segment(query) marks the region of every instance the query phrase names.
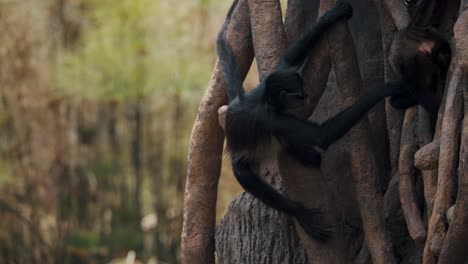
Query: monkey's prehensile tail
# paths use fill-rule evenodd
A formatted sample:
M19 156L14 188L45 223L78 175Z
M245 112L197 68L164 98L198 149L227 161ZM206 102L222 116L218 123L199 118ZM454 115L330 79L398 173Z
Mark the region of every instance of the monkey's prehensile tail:
M221 65L227 85L227 93L229 102L233 101L236 97L242 98L244 94L243 83L236 63L234 57L232 50L226 40L227 30L228 26L230 22L233 11L236 8L238 0L235 0L232 5L228 13L225 21L218 35L217 40L217 51L219 58L219 62Z

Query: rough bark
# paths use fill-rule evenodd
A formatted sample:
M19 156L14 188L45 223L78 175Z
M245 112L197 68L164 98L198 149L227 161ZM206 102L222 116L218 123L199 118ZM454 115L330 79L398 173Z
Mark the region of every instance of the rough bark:
M468 84L468 77L465 71L464 76L464 82L463 87L465 87L464 94L464 118L462 130L462 135L460 155L460 161L458 169L458 192L456 201L449 224L449 228L441 252L438 263L443 264L453 264L464 263L468 256L468 245L466 240L468 237L468 92L466 88ZM466 12L465 16L468 16L468 12Z
M423 147L418 150L415 154L414 161L417 168L424 171L437 169L438 165L439 156L440 148L440 144L438 140L436 140L427 144Z
M189 160L184 201L184 219L182 235L182 247L181 254L183 263L198 263L203 264L215 262L214 251L215 218L216 208L217 191L221 162L224 134L217 121L218 117L217 109L226 103L225 81L217 63L214 69L210 82L199 107L197 118L194 125L190 141ZM248 12L246 8L246 1L240 0L239 6L234 12L229 30L228 40L233 48L241 75L245 77L253 59L253 49L251 45L250 24L248 20Z
M383 195L378 191L377 184L377 176L384 172L379 170L375 156L375 150L372 144L370 132L370 127L367 119L362 119L346 136L349 140L351 166L361 214L366 241L370 251L374 263L396 263L392 250L392 244L385 223L383 209ZM331 46L331 58L335 65L335 70L337 81L344 99L344 106L349 105L359 97L359 92L362 87L362 79L361 79L354 46L354 42L348 28L344 23L337 26L339 30L330 40Z
M310 208L319 208L324 212L321 218L323 222L334 226L333 231L333 237L325 244L312 240L301 228L297 223L296 226L299 235L306 249L309 263L325 264L332 263L351 263L351 260L347 254L346 249L343 231L343 223L338 220L338 211L336 207L336 203L333 197L333 192L328 191L332 189L324 175L319 168L313 169L304 167L294 159L283 153L279 159L279 165L282 175L288 175L282 179L291 198L300 201Z
M400 180L399 181L399 186L400 200L410 236L414 240L419 243L424 243L426 238L427 233L421 216L422 215L417 202L415 184L416 186L416 172L414 166L414 154L416 150L416 140L415 135L416 131L417 107L413 107L406 110L401 139L399 169Z
M454 177L458 158L458 146L459 134L458 127L460 122L461 116L455 116L461 114L462 103L459 98L453 97L456 89L463 90L459 86L461 85L460 58L464 57L459 53L466 49L460 47L456 41L457 47L456 51L452 56L452 65L447 78L450 82L446 86L445 92L439 112L435 136L432 144L440 144L434 148L440 148L438 163L437 178L437 191L434 200L432 214L428 216L429 220L428 235L423 255L423 263L435 263L437 256L440 252L444 242L446 230L445 226L445 213L450 206L452 201ZM457 7L461 1L451 1L446 3L444 13L442 18L444 19L441 23L441 30L449 39L452 35L452 29L456 16ZM457 34L455 34L455 40L457 40ZM453 87L458 85L458 89ZM450 156L445 155L449 152ZM447 134L451 134L451 137Z
M279 59L286 47L286 36L283 25L280 3L276 0L266 0L260 1L252 0L248 0L248 6L249 6L253 46L254 44L255 57L257 61L258 70L261 80L278 65Z
M396 74L390 66L388 58L394 35L396 30L400 30L408 25L410 18L408 13L404 5L403 1L393 0L386 0L381 3L376 3L381 6L380 8L381 21L382 31L382 39L384 48L385 68L385 81L391 81L396 79ZM401 134L405 113L405 111L396 109L391 106L387 97L385 106L387 126L389 136L390 148L390 160L392 171L391 175L395 175L398 168L399 157L400 153L400 146Z
M414 161L415 167L421 170L421 175L423 180L424 196L426 203L426 215L431 217L437 185L437 170L439 150L439 141L437 140L433 142L433 134L430 123L430 115L420 106L418 106L418 136L420 145L424 147L419 150L414 156ZM422 151L423 150L430 150L429 153ZM424 221L428 223L428 220Z
M468 47L468 33L468 0L465 4L465 9L461 9L463 10L454 27L454 36L457 55L456 54L458 63L464 70L466 75L466 70L468 67Z
M307 257L302 245L294 229L294 223L292 219L277 211L271 209L249 194L244 192L229 205L228 212L223 218L217 229L216 238L216 245L217 255L219 263L247 263L284 264L307 263Z
M445 213L451 205L454 186L454 177L458 162L459 140L459 132L462 114L463 104L463 87L461 70L457 67L451 79L448 87L444 117L440 139L440 152L438 172L438 181L437 190L435 198L433 212L429 222L428 235L424 250L423 263L435 263L437 254L439 255L446 232L445 221Z
M458 176L458 192L455 205L453 208L453 213L450 220L449 227L442 249L439 259L439 263L443 264L448 263L464 263L468 256L468 247L466 241L468 234L468 144L468 91L467 87L468 83L468 51L467 47L468 39L468 11L465 11L462 4L461 14L455 26L454 31L455 42L457 49L457 56L458 62L462 70L462 87L464 102L464 119L461 131L462 136L459 159ZM468 1L464 3L468 4Z
M223 80L219 68L219 64L216 64L215 69L210 82L208 88L200 105L199 112L192 133L190 142L188 172L187 176L184 200L184 219L182 235L182 263L214 263L214 244L213 235L214 233L217 190L221 165L221 159L223 144L223 134L216 122L212 121L217 117L217 109L222 105L226 99Z
M410 21L410 17L404 4L404 1L394 0L383 0L384 4L388 9L391 15L393 21L397 29L400 30L408 25Z
M384 69L385 81L391 81L396 79L396 75L390 66L388 58L393 38L396 30L397 30L392 18L393 15L398 16L394 10L400 5L400 1L391 0L393 1L388 3L375 0L373 0L379 9L380 18L380 22L382 30L382 40L384 63ZM391 172L390 175L395 175L397 171L400 149L401 130L402 128L404 116L404 111L393 108L389 103L387 97L385 105L386 117L386 122L389 140L389 151ZM403 16L401 24L407 23L404 19L409 19L407 11ZM403 10L401 7L396 10Z
M320 1L294 0L288 1L285 18L284 25L287 39L289 43L297 39L306 28L313 25L317 18L320 3L318 2Z
M385 72L382 37L382 32L379 21L380 18L377 5L375 5L374 0L360 0L358 1L352 1L354 12L353 19L349 20L349 25L354 42L363 83L362 90L367 91L374 89L380 89L385 80ZM388 135L385 108L385 100L382 100L367 113L369 124L371 128L373 144L375 147L375 152L379 168L386 170L390 168ZM386 188L390 179L391 173L384 173L378 176L378 189L383 192Z

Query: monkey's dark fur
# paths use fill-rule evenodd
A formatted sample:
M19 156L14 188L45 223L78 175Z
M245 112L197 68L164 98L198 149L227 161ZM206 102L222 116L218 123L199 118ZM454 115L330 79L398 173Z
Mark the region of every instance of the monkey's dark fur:
M451 52L450 46L447 40L434 26L438 25L444 2L440 0L405 0L405 3L409 10L412 18L411 23L405 28L401 30L395 35L389 55L389 60L393 69L397 74L399 79L405 82L414 89L410 91L411 96L393 96L390 101L391 105L397 108L407 108L419 103L432 115L432 122L434 123L439 106L440 96L437 92L438 87L445 82L446 75L450 64Z
M226 113L225 130L227 142L227 148L231 155L233 170L236 178L244 189L269 206L296 218L298 222L311 237L320 241L326 241L331 233L331 227L321 224L318 218L321 210L307 208L295 201L286 198L263 180L254 172L262 158L269 154L275 155L280 151L285 151L306 166L320 167L321 157L317 149L324 149L341 137L356 123L364 116L366 112L380 100L391 95L406 94L406 87L398 83L385 84L381 89L374 89L352 105L322 124L318 124L297 119L292 116L293 111L305 105L305 97L302 78L299 72L307 57L308 52L313 48L320 38L332 25L341 20L348 19L352 16L352 8L350 4L339 1L334 7L322 16L314 27L307 30L304 35L287 49L281 59L278 67L271 73L254 89L248 92L244 92L241 79L230 47L226 41L227 28L235 3L228 14L226 21L218 35L217 48L221 64L227 84L227 92L230 103Z

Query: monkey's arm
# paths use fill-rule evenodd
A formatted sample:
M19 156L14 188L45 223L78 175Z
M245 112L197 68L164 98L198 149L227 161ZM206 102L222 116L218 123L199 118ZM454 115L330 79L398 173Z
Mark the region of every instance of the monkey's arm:
M393 96L390 102L395 108L404 109L419 104L428 111L432 115L436 117L439 106L436 96L436 92L438 84L438 76L439 72L435 69L439 66L432 60L430 55L419 52L413 56L409 56L413 60L404 62L400 65L399 70L403 80L407 83L412 86L407 95L401 95Z
M285 52L281 60L279 67L287 68L292 67L300 68L303 64L309 52L318 41L323 34L336 22L343 18L351 18L353 11L352 7L349 3L339 0L334 7L325 13L319 20L315 26L311 28L297 41L292 44Z
M416 104L420 104L424 109L434 117L436 117L438 111L439 105L436 95L432 92L421 90L419 91L412 91L407 95L400 95L392 96L390 100L390 104L397 109L406 109L416 105Z
M410 89L401 82L386 83L382 88L375 88L365 94L356 102L342 111L338 114L317 127L316 129L315 136L318 144L321 148L326 149L331 144L343 136L348 131L378 102L388 96L403 94L407 93Z
M356 102L342 111L338 114L320 125L310 122L299 120L287 115L281 115L275 116L271 123L273 135L278 138L283 145L301 146L302 151L308 149L312 152L317 146L324 149L341 137L355 125L365 114L372 107L379 101L387 96L405 94L409 89L401 82L386 83L382 88L376 88L364 95Z

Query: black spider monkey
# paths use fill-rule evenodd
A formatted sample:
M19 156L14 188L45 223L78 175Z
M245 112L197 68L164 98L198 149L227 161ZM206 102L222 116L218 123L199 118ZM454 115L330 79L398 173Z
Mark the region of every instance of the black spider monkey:
M444 83L450 63L451 55L451 49L448 40L435 28L438 24L443 7L444 0L405 0L405 4L410 12L411 18L410 24L405 28L397 32L393 41L389 56L389 60L392 67L399 79L405 82L414 89L410 91L411 96L405 96L399 95L391 97L390 102L393 107L401 109L407 108L419 103L432 115L432 122L434 126L440 102L440 96L437 96L437 90L440 84Z
M298 202L286 198L257 175L254 170L265 155L285 151L304 165L315 167L320 167L321 157L317 149L324 149L341 137L350 129L364 116L366 112L380 100L391 95L406 94L407 88L401 83L391 83L384 85L382 89L374 89L352 105L322 124L318 124L297 119L291 114L305 103L305 94L303 88L303 81L299 72L307 57L309 51L325 32L334 24L343 19L349 19L352 15L352 8L350 4L338 1L336 5L322 16L314 27L308 29L302 37L288 48L283 55L278 66L254 89L248 92L244 91L239 73L231 49L226 41L227 26L236 2L232 6L217 39L217 51L227 84L227 92L230 104L226 113L225 128L225 133L227 141L227 149L230 153L234 174L241 186L247 191L266 204L295 218L309 236L319 241L325 242L331 234L331 227L321 224L317 218L321 210L307 208Z

